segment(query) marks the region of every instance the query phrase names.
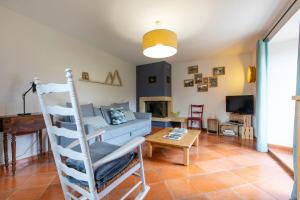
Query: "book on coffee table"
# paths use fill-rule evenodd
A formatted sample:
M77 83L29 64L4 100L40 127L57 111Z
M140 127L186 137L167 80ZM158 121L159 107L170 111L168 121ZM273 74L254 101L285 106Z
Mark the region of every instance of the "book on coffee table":
M187 129L185 128L175 128L171 130L168 134L169 135L164 135L163 138L167 139L176 140L180 140L185 133L187 133Z
M189 131L185 128L175 128L171 130L170 133L173 134L181 134L182 135L188 132Z
M172 135L169 134L168 135L164 135L163 138L173 140L179 140L183 137L182 136L174 135L170 134Z

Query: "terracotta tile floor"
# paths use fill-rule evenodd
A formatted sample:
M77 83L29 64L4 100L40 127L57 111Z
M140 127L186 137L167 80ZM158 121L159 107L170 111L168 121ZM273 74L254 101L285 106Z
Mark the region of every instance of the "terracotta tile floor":
M285 167L287 167L288 170L293 173L294 172L293 163L294 163L293 160L293 152L291 151L284 150L276 148L270 148L270 150L274 155L275 156L280 160Z
M268 154L256 152L253 148L254 144L248 143L229 137L220 137L204 134L199 138L200 146L197 151L196 147L192 147L190 156L191 160L191 165L187 167L180 164L183 158L182 152L175 150L156 148L153 153L153 158L149 159L145 157L145 169L146 179L151 188L146 199L163 200L173 199L200 200L242 200L247 199L260 200L277 199L281 200L288 199L292 189L293 181ZM19 164L15 178L3 169L0 170L0 199L18 199L22 200L47 199L58 200L63 198L54 163L54 161L33 161L29 164ZM119 199L128 189L132 184L138 181L136 177L131 177L119 186L105 198L108 200ZM134 192L128 199L133 199L138 192Z

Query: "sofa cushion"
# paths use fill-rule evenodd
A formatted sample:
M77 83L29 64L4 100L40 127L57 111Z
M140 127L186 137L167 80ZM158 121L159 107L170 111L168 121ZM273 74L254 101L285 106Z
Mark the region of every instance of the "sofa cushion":
M121 108L121 107L125 110L130 110L129 103L129 101L121 103L115 103L111 104L112 107L117 108Z
M133 130L131 133L131 137L144 136L150 133L151 131L151 122L149 122L149 125L139 129Z
M82 105L80 105L80 107L83 117L95 116L94 112L94 108L92 103L88 104Z
M123 108L111 108L110 111L110 116L111 124L114 125L120 125L118 124L126 123L127 121L127 120L123 111Z
M121 146L122 145L123 145L131 140L132 140L131 133L129 132L125 134L117 137L111 138L113 139L105 140L105 142L112 144Z
M110 114L110 108L111 110L112 106L100 106L100 109L103 117L109 125L110 123L111 125Z
M80 107L83 117L86 117L95 116L93 104L91 102L90 104L86 104L80 105ZM72 104L69 102L67 102L66 105L69 109L70 108L72 107ZM74 117L72 116L70 116L70 120L68 121L75 122Z
M112 178L126 167L127 167L130 162L135 158L136 154L132 152L129 153L117 159L107 163L99 167L94 170L95 181L98 189L99 188L104 184L104 183ZM119 148L119 146L110 144L103 142L96 142L92 144L89 147L91 158L92 163L94 163ZM66 160L67 167L68 166L77 170L85 173L85 169L84 165L82 161L74 160L70 158ZM84 186L88 186L87 182L83 181L79 181L75 179L72 177L68 177L69 180L74 183L79 184L77 183L84 185ZM81 146L77 146L73 148L76 151L81 152L80 147Z
M94 112L95 116L102 116L102 114L100 108L94 107L93 110L94 108Z
M124 110L123 112L128 122L129 121L137 119L136 118L134 114L131 110Z
M129 121L126 123L118 125L111 126L105 127L102 129L106 131L105 132L102 136L103 140L107 140L118 137L122 135L130 133L134 130L141 129L145 127L150 125L148 124L152 122L146 119L138 119L130 121Z
M83 117L83 120L84 124L90 125L91 126L95 129L98 129L109 126L105 120L104 120L102 116L93 116L89 117Z

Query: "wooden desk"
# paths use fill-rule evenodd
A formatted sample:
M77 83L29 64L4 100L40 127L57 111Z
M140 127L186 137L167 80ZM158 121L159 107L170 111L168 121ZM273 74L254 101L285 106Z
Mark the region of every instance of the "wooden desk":
M15 115L5 116L0 116L0 132L3 132L4 137L3 138L5 161L5 166L8 171L9 164L8 159L8 150L7 137L9 133L11 136L11 140L12 160L12 171L13 175L15 175L16 167L16 137L21 135L32 134L36 133L38 138L39 138L39 145L40 149L39 150L40 156L41 156L43 152L42 135L42 130L45 129L45 125L44 120L42 114L34 114L30 115L20 116Z

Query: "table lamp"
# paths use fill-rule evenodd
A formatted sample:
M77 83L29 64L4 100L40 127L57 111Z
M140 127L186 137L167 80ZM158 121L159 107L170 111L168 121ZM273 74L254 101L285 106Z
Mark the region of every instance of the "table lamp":
M18 116L27 115L31 115L31 113L26 113L26 97L27 93L28 93L32 90L33 93L37 92L36 91L36 84L33 82L29 83L31 84L31 87L26 91L22 94L23 106L23 113L17 115L20 115Z

